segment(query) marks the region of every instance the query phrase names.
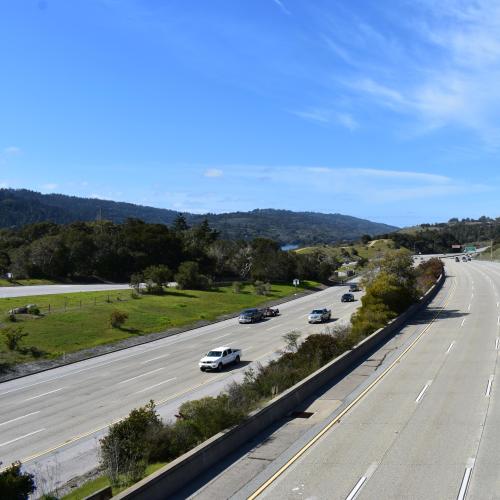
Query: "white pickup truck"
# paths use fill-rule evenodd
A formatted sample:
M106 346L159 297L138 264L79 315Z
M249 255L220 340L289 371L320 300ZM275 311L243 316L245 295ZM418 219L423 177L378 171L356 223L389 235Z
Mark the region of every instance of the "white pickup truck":
M199 367L201 371L212 370L216 370L221 371L226 365L237 364L241 361L242 351L239 349L232 349L226 346L222 346L209 351L199 362Z

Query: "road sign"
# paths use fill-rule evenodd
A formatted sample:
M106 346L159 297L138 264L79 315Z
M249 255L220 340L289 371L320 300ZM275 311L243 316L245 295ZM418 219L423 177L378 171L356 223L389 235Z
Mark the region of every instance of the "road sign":
M294 286L298 286L300 283L299 279L293 279L293 284Z
M451 247L451 248L456 249L461 249L461 245L459 244L453 244Z
M474 246L467 246L464 248L464 252L468 253L472 252L472 253L477 251L476 247Z

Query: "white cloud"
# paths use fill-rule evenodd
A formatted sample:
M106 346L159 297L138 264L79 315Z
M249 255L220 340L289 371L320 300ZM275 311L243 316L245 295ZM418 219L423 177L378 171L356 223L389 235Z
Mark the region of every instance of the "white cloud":
M43 191L53 191L58 188L58 184L54 183L48 183L41 185L40 188Z
M272 183L277 182L290 185L303 190L304 195L311 196L325 195L348 196L380 204L416 199L443 198L466 194L485 192L495 190L495 186L488 186L478 183L469 183L446 176L427 172L419 172L404 170L391 170L368 168L338 168L319 166L281 166L276 167L254 166L231 167L233 174L240 177L256 179L264 176Z
M7 155L16 155L22 153L22 152L21 148L14 146L9 146L5 148L4 148L3 152Z
M0 188L5 188L3 189L9 188L9 184L5 181L0 181Z
M213 178L215 177L219 177L223 176L223 171L220 169L213 168L205 170L204 175L205 177L209 177Z

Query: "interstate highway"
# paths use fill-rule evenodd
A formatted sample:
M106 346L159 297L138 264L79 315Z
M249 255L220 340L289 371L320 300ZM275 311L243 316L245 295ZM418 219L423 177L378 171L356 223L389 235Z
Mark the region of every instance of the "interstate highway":
M500 498L500 452L500 414L498 358L500 346L500 265L491 263L446 261L449 279L435 301L445 304L438 316L422 330L423 334L403 356L394 359L380 371L366 392L360 392L353 406L340 416L332 414L329 428L321 435L311 437L289 456L276 460L235 498L398 499L483 499Z
M96 464L97 438L105 433L109 424L127 415L130 410L154 399L162 416L169 418L175 414L180 403L186 400L220 392L230 380L241 378L246 365L216 373L202 373L198 368L198 361L202 355L212 348L222 345L243 349L243 361L265 362L284 346L282 335L292 330L299 330L305 335L323 330L326 325L308 325L306 316L312 308L325 306L332 309L332 317L346 322L361 302L341 303L340 296L347 291L345 286L337 286L279 305L281 315L253 325L239 325L236 319L227 320L156 341L0 384L0 459L4 466L15 460L22 460L28 469L42 474L57 474L57 482L62 483L74 476L92 469Z

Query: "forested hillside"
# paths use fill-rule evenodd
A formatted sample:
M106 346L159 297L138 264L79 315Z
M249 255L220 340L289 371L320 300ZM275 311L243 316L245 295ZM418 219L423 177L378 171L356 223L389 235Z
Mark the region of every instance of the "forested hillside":
M201 224L206 218L210 225L219 232L224 239L249 241L256 237L264 237L272 239L281 244L292 243L302 245L321 243L331 243L346 240L354 240L365 234L376 235L393 231L395 227L341 214L326 214L310 212L295 212L286 210L261 209L248 212L239 212L220 214L184 214L189 225ZM98 218L121 224L129 218L141 219L146 222L171 225L179 213L175 211L106 200L81 198L57 194L43 194L26 190L0 189L0 228L22 227L27 224L46 221L65 224L77 221L94 221Z

